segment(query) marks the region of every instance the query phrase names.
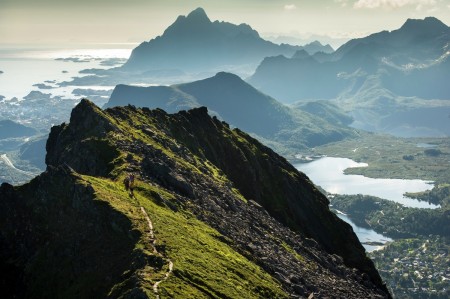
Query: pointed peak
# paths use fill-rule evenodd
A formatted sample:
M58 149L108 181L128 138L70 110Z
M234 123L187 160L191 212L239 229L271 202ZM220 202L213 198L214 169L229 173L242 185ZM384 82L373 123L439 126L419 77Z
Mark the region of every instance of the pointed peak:
M176 38L185 37L188 35L197 35L202 36L206 31L210 30L212 23L202 8L197 8L191 12L186 16L180 15L172 25L171 25L165 30L163 35L172 35Z
M72 115L75 114L84 114L88 112L94 113L98 113L101 111L99 107L98 107L91 101L85 98L83 98L74 108L72 111Z
M200 7L199 7L188 14L186 18L188 19L203 20L207 20L209 23L210 21L210 20L207 15L204 9Z
M79 129L88 130L96 127L100 129L108 128L109 131L112 127L104 112L90 100L83 98L78 105L74 107L71 113L70 121L70 125Z

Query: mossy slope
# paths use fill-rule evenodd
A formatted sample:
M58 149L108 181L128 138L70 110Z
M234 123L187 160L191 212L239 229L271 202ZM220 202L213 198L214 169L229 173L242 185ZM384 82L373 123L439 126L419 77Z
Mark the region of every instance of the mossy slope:
M162 298L279 298L308 296L312 293L352 298L371 297L388 297L375 269L359 251L360 246L350 229L332 216L325 201L307 179L285 161L244 133L208 116L205 108L169 115L160 110L137 109L133 107L116 108L103 111L85 99L73 109L70 123L54 127L47 143L47 171L24 186L13 187L4 183L0 189L0 268L2 275L0 282L8 297L63 298L151 298L155 296L154 285L159 280L158 295ZM133 197L123 189L122 181L127 172L134 172L138 179ZM140 207L145 210L153 222L156 245L150 240L149 228ZM167 280L163 280L168 271L168 259L175 265ZM309 225L312 216L319 219ZM358 270L345 266L352 263Z

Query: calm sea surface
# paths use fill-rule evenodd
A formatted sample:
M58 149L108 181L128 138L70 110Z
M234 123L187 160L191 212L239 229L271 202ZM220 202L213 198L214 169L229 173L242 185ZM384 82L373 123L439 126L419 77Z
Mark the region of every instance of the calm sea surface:
M74 97L71 93L75 87L69 87L46 89L42 89L32 85L37 84L44 84L55 88L57 83L65 81L69 81L74 77L81 77L80 70L92 68L110 68L110 66L105 66L101 65L101 61L107 59L128 58L131 52L129 49L73 49L69 50L61 49L52 50L38 49L0 49L0 71L4 72L0 74L0 95L4 97L8 100L15 97L21 99L33 90L38 90L44 93L49 93L55 96ZM95 89L102 90L107 87L96 87ZM79 62L73 62L75 58ZM75 88L84 88L79 86ZM110 90L114 87L108 87Z

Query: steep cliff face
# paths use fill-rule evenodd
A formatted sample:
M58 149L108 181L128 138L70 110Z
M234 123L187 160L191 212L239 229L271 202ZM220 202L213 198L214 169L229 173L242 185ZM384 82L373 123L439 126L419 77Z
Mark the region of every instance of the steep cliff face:
M319 297L332 296L351 298L385 298L389 296L376 271L350 227L333 215L328 209L328 202L314 187L307 177L300 173L285 160L240 130L231 130L227 124L209 116L205 107L170 115L161 110L137 109L131 106L114 108L103 111L85 99L73 109L70 123L53 127L47 143L47 170L28 184L16 188L4 183L0 189L0 273L0 285L9 296L33 298L51 297L76 298L85 297L146 298L158 295L162 298L291 298L307 297L312 293ZM132 197L123 189L122 180L130 171L136 174L137 181Z

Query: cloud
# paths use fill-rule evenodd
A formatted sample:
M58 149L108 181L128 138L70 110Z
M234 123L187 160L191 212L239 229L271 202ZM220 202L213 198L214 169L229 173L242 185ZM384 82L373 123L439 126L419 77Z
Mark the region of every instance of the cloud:
M435 0L359 0L354 4L354 8L367 9L374 9L378 8L389 9L396 9L408 6L415 6L416 10L420 10L431 7L435 6L438 2Z
M286 4L284 7L284 9L289 11L297 9L296 5L294 4Z

